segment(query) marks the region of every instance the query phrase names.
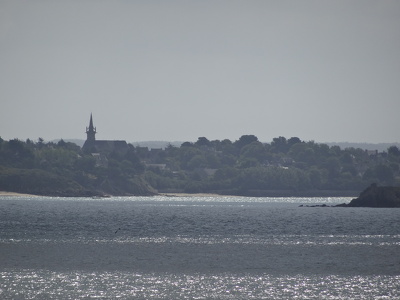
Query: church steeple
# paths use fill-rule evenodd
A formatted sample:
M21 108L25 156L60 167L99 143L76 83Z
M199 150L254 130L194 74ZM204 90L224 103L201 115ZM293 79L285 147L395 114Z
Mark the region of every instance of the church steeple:
M87 141L95 141L96 128L93 125L92 113L90 116L90 120L89 127L86 127Z

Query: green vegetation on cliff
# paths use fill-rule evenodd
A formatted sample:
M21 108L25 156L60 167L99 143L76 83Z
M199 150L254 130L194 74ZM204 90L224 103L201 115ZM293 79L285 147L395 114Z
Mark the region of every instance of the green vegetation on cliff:
M379 153L353 148L342 149L337 146L329 146L325 144L319 144L312 141L306 142L294 137L287 139L283 137L274 138L271 143L261 143L255 135L245 135L233 142L227 139L210 141L204 137L200 137L195 143L185 142L179 147L168 146L164 151L155 152L137 147L137 153L141 160L146 162L145 178L156 189L160 191L181 191L190 193L205 192L255 196L271 195L276 196L283 195L287 196L306 195L355 195L373 182L385 185L398 185L400 157L398 148L394 146L390 147L387 152ZM156 168L155 164L164 166Z
M288 139L281 137L274 138L270 143L261 143L255 135L245 135L233 142L227 139L211 141L201 136L195 143L185 142L179 147L169 145L164 149L151 149L129 145L127 152L95 153L83 153L80 147L72 143L61 141L57 143L45 143L40 138L38 142L13 140L7 141L0 139L0 190L47 195L75 196L108 194L117 195L150 195L161 192L212 193L261 196L266 195L283 196L298 195L336 195L357 192L364 189L372 183L383 185L399 185L400 151L396 146L390 146L386 152L378 153L356 148L341 149L340 147L303 141L296 137Z
M73 143L67 143L62 140L56 144L52 143L45 144L41 139L36 143L29 140L23 142L15 139L7 142L0 139L0 190L28 193L42 195L65 196L93 196L106 194L121 195L150 195L154 193L149 185L142 179L143 167L134 152L133 146L122 158L115 153L111 153L100 156L82 153L81 148Z

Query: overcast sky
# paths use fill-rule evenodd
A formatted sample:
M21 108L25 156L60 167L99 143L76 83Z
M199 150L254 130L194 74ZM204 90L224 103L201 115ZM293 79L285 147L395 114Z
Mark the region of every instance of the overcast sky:
M263 143L279 136L292 137L319 142L400 142L400 1L353 0L317 1L246 1L98 1L10 1L0 0L0 136L4 139L27 139L86 138L85 130L91 113L98 132L96 139L123 139L129 142L154 140L177 141L194 141L203 136L210 140L227 138L233 141L245 134L255 134Z

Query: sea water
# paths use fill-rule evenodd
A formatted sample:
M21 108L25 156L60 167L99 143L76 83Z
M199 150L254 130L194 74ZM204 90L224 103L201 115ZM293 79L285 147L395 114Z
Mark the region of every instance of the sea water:
M2 196L0 200L0 299L272 299L400 299L400 209L378 208L306 207L306 205L348 203L352 198L263 198L229 197L116 197L100 199L83 198L9 197Z

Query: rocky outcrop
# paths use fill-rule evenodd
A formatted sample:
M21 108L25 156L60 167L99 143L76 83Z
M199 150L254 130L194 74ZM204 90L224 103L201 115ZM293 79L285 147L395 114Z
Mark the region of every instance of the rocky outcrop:
M376 207L387 208L400 207L400 187L387 186L379 187L375 184L371 184L367 189L360 193L359 197L354 199L348 204L345 206L350 207Z

